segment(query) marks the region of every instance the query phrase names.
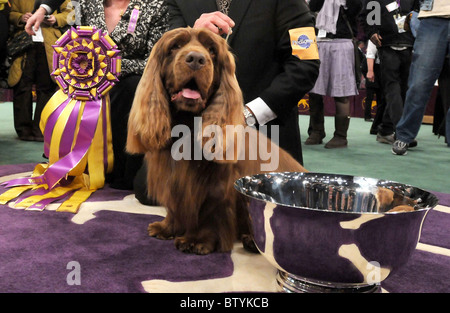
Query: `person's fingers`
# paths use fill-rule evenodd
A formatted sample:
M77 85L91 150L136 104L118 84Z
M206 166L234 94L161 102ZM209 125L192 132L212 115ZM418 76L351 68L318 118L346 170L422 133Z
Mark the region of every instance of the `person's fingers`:
M229 26L230 27L234 27L235 25L234 21L228 16L222 13L223 12L216 11L215 13L214 11L214 15L218 17L222 20L226 22Z
M35 22L33 18L30 18L27 22L25 26L25 31L30 35L36 35L34 31L33 26L35 26Z
M200 20L200 19L196 21L193 27L194 28L205 28L217 34L219 34L219 30L217 26L213 24L208 20Z
M379 47L383 46L382 45L382 39L381 35L378 35L377 37L378 39Z
M228 34L233 26L235 25L234 21L226 15L220 12L215 12L211 13L206 13L201 15L196 21L193 28L206 28L212 31L217 34Z
M381 47L382 43L381 42L382 37L378 34L373 34L370 39L377 47Z
M47 20L43 19L45 20L43 21L47 21L49 25L51 25L55 24L56 20L56 17L54 15L50 15L48 19Z
M25 27L25 31L30 35L36 35L35 30L36 32L39 28L41 23L44 19L45 17L46 11L45 9L41 7L35 13L30 16L26 23Z

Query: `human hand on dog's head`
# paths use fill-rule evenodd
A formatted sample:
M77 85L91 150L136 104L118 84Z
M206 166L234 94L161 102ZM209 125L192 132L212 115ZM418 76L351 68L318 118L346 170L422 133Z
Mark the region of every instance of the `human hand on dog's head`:
M225 34L229 34L231 32L231 28L235 25L234 21L226 15L218 11L214 11L216 12L206 13L202 14L195 22L193 28L206 28L219 35Z

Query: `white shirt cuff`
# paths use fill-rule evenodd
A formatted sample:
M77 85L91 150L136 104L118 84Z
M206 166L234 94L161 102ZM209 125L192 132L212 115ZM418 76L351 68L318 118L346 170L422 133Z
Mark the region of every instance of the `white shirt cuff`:
M47 5L45 4L41 4L40 7L42 7L46 10L47 14L51 14L52 12L51 8Z
M258 97L252 101L246 104L254 114L257 120L259 125L263 125L276 118L276 114L272 111L262 99Z

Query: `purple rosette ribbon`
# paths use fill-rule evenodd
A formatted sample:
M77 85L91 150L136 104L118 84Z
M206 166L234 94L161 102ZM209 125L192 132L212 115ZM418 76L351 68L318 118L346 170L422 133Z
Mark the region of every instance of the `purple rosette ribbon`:
M9 187L33 185L33 188L43 188L49 192L44 194L42 189L37 193L32 191L33 196L19 201L23 206L34 209L43 208L56 199L69 197L63 205L64 210L77 211L81 200L97 189L104 186L105 174L111 171L113 164L112 139L109 115L110 106L108 92L118 81L121 69L121 56L117 46L109 36L101 30L93 27L79 26L68 30L53 44L53 70L52 75L60 88L48 102L41 115L40 127L44 135L44 153L49 159L49 163L37 165L31 176L10 180L2 185ZM6 203L21 190L0 194L0 203Z

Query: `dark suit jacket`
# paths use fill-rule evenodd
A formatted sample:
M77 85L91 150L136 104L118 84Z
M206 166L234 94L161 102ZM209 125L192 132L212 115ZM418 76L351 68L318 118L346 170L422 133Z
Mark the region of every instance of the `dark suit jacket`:
M230 3L229 15L236 24L229 38L229 43L236 58L236 75L243 93L246 103L260 96L278 117L267 125L280 125L280 146L287 150L299 161L303 163L302 157L297 106L299 100L313 88L319 71L319 60L301 60L293 55L288 30L303 27L314 27L313 18L304 0L235 0ZM217 11L216 0L166 0L169 7L169 21L171 29L179 27L193 26L196 20L203 13Z
M42 0L41 3L41 4L45 4L52 8L54 10L55 10L66 0Z

